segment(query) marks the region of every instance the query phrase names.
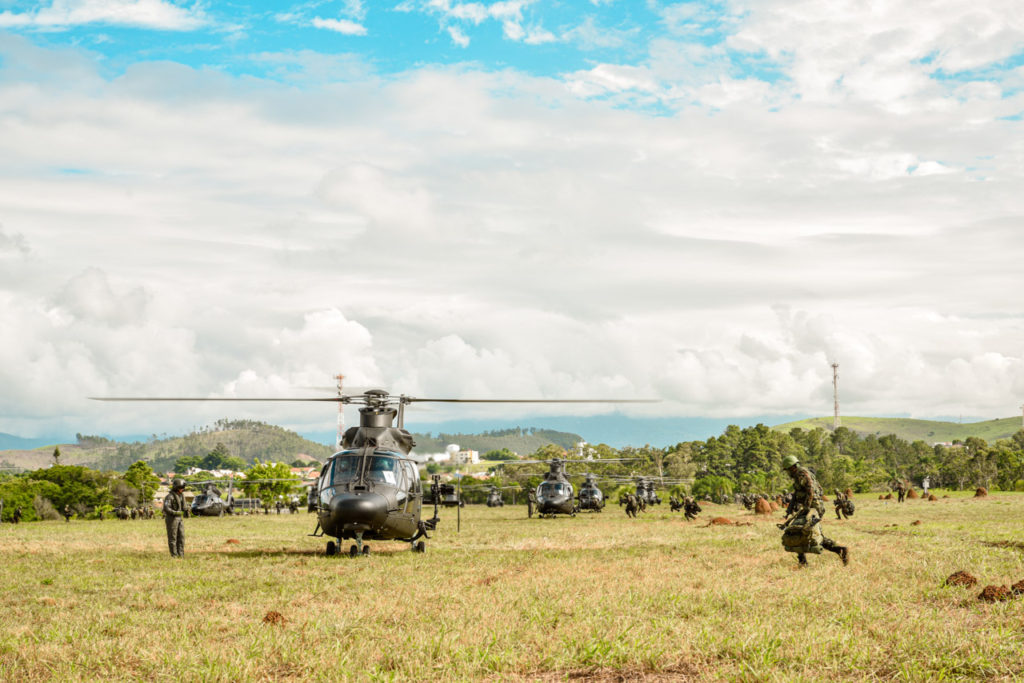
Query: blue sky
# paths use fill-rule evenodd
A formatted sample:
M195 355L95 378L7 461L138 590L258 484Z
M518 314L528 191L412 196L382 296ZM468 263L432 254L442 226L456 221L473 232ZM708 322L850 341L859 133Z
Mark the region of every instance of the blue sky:
M0 380L0 431L14 434L171 432L223 416L176 407L157 413L92 405L82 397L101 394L287 395L343 372L354 382L422 396L658 397L663 403L634 411L651 417L829 414L832 360L840 363L846 414L999 417L1017 413L1024 398L1024 312L1018 300L1024 251L1024 17L1017 0L906 0L898 4L834 0L730 0L726 2L341 2L294 5L175 4L161 0L64 0L35 3L0 1ZM308 431L329 429L334 417L281 408L254 416ZM474 408L422 415L426 422L494 416Z

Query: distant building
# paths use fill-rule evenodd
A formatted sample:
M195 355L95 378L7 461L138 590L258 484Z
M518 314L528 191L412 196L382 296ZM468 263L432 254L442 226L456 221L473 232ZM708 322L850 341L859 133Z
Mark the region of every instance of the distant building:
M456 465L475 464L480 462L479 452L467 449L460 449L451 453L452 463Z
M292 475L297 476L305 480L316 479L319 475L320 467L291 467L290 471Z

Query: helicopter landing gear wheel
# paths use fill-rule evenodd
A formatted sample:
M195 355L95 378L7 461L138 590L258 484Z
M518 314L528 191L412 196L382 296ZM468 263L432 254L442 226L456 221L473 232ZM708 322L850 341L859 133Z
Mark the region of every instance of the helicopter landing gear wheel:
M357 557L359 553L359 551L356 545L352 545L349 550L349 553L350 557Z
M425 553L425 543L422 541L420 541L415 544L413 548L414 552L419 553Z
M576 516L576 512L573 512L569 514L571 518L575 518Z
M331 541L326 544L326 556L330 557L338 554L339 549L335 542Z
M362 549L362 555L365 557L369 556L370 552L370 548L368 545L364 545Z

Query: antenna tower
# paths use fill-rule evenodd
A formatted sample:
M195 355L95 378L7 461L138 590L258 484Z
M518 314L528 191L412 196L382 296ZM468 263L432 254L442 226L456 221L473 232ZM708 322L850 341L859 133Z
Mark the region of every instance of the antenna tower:
M335 448L341 450L343 437L345 430L344 407L344 403L339 400L338 405L337 427L336 444ZM344 374L339 374L335 376L337 383L337 395L340 399L343 395L343 384Z
M838 370L839 364L834 361L831 365L833 372L834 404L834 415L833 430L837 430L841 426L838 397Z

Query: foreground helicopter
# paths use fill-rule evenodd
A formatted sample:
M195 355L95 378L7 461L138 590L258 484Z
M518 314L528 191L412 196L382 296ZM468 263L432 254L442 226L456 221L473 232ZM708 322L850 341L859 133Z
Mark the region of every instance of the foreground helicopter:
M419 402L470 403L647 403L651 400L533 399L435 399L394 396L383 390L373 389L357 395L340 395L328 398L151 398L109 397L94 399L105 401L289 401L334 402L359 405L360 424L345 431L341 441L341 450L330 457L322 469L315 487L315 508L318 525L311 536L333 538L326 545L326 554L330 556L340 554L343 539L356 541L349 547L349 555L369 555L367 540L397 540L409 543L415 552L424 552L427 532L435 529L438 522L437 510L446 495L436 477L431 486L431 497L434 504L434 517L423 519L422 506L424 496L417 466L408 456L415 444L411 434L403 428L405 406ZM553 502L547 507L560 512L565 508ZM571 512L571 483L569 487L570 508L566 513Z

